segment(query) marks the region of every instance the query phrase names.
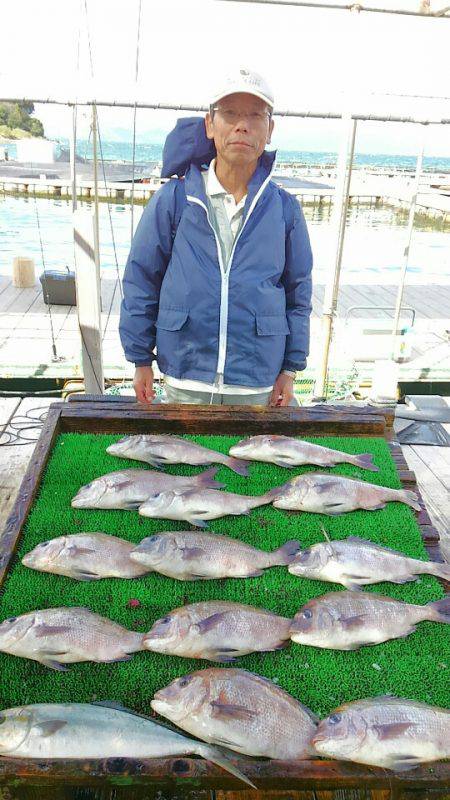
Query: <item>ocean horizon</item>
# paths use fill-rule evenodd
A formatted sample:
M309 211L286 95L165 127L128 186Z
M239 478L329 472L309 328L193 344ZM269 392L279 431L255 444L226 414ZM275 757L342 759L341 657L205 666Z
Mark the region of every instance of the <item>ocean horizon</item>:
M354 167L382 168L386 169L415 170L417 157L412 155L373 153L355 153L353 163ZM277 152L277 164L294 162L310 167L336 166L337 162L337 152L329 151L294 150L279 148ZM102 140L97 154L106 161L131 163L133 159L133 146L132 142ZM135 161L141 163L162 161L163 144L159 143L144 144L140 143L135 146ZM450 173L450 157L438 156L423 156L423 172L435 172ZM78 139L77 144L77 155L83 158L92 159L93 155L92 140ZM8 147L10 158L14 159L16 155L16 147L12 142ZM69 148L69 140L61 138L58 143L65 148Z

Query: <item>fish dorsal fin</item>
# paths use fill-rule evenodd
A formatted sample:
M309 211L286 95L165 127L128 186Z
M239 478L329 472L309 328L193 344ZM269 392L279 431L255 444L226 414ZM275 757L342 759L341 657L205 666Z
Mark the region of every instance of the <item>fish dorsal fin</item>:
M381 552L399 555L404 557L409 558L405 553L391 548L387 546L382 545L360 537L354 536L348 536L346 541L368 546Z
M329 536L322 523L320 527L321 529L321 531L327 543L331 544L331 541Z

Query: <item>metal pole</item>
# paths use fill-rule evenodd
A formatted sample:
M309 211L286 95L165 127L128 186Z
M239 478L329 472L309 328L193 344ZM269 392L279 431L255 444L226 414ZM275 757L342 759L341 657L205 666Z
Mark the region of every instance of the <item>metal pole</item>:
M238 2L255 3L267 5L295 6L322 9L331 9L355 12L371 12L388 14L405 15L420 17L429 17L450 19L446 14L450 10L450 6L445 6L439 10L435 11L412 11L400 9L393 9L378 7L365 7L357 2L346 4L316 2L307 0L221 0L221 2Z
M77 107L75 104L72 108L72 130L70 142L70 156L72 203L72 212L75 212L77 208L77 197L76 174L76 148L77 126Z
M412 236L417 198L421 173L427 133L427 129L424 125L422 133L422 139L420 149L417 157L415 177L414 182L409 211L408 227L406 237L406 245L404 251L404 257L402 270L397 294L393 330L392 360L399 361L399 353L396 357L396 344L399 326L399 321L403 297L405 280L408 266L410 247Z
M354 150L357 120L347 113L343 118L343 134L338 159L336 184L333 203L331 226L333 232L331 238L334 243L334 269L330 271L328 280L325 289L322 318L322 332L323 338L322 351L314 389L315 399L323 399L325 394L325 386L327 377L329 353L333 330L333 322L336 309L339 285L349 192Z

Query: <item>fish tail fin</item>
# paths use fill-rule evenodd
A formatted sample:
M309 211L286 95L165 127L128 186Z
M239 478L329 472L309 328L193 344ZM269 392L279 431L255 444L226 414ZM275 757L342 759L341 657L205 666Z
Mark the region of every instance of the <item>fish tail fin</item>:
M431 619L434 621L439 622L450 624L450 595L446 595L443 599L426 604L432 613Z
M270 489L263 497L267 503L269 503L277 499L283 492L288 485L289 484L283 484L283 485Z
M275 550L271 554L271 565L274 566L288 565L292 562L301 549L301 543L297 540L291 540Z
M224 460L224 464L230 468L235 473L244 477L248 477L249 464L243 460L233 457L229 456Z
M450 564L443 563L429 562L424 562L426 567L427 568L422 571L427 573L436 577L441 578L445 580L450 581Z
M233 760L237 760L237 755L232 761L232 755L218 747L205 744L199 746L197 753L207 760L218 765L228 772L256 790L257 788L235 764ZM242 757L240 757L239 761L243 761Z
M419 501L418 495L414 491L408 490L398 490L397 498L417 511L422 511L422 506Z
M203 488L213 488L217 489L225 487L225 484L216 481L215 478L217 472L219 468L216 466L210 468L196 476L199 485Z
M375 472L379 472L379 468L373 462L373 455L370 453L366 453L355 456L352 462L354 465L367 470Z

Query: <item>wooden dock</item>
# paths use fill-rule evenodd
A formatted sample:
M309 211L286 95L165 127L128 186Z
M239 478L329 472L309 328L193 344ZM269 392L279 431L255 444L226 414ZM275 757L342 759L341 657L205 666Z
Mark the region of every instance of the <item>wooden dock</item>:
M10 277L0 274L0 378L58 377L67 379L81 377L80 339L76 306L51 306L51 311L44 301L40 283L29 289L14 288ZM450 380L450 343L447 331L450 327L450 285L412 285L405 288L403 306L414 308L416 316L413 339L413 360L401 366L402 371L411 380L421 379ZM383 347L389 348L389 336L396 296L396 286L344 285L340 289L337 318L335 329L336 350L341 352L343 339L361 350L362 337L367 337L368 346L383 357ZM104 371L107 378L131 378L134 369L124 358L118 332L121 295L120 283L110 273L102 274L102 328ZM324 291L324 285L314 286L313 302L310 372L317 362L320 342L320 321ZM51 335L52 327L58 359L53 356Z

